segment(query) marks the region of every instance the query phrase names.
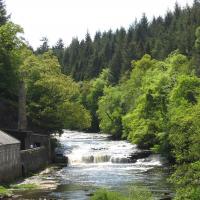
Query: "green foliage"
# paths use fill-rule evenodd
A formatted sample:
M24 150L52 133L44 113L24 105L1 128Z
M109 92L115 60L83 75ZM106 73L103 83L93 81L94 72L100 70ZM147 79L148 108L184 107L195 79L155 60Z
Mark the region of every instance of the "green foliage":
M58 60L60 65L62 66L63 60L64 51L64 47L63 40L61 39L59 39L56 44L56 45L52 47L52 50L55 56L57 56ZM64 72L64 70L62 67L62 72Z
M19 51L22 47L24 45L23 43L17 35L23 32L22 28L20 26L16 25L11 22L9 22L2 25L0 27L0 82L0 125L1 127L12 128L15 126L16 122L17 103L18 87L18 83L19 79L18 75L19 59ZM0 8L1 6L1 1L0 3Z
M200 64L199 66L200 60L200 28L199 26L196 30L196 35L195 33L196 37L195 46L195 51L192 62L193 62L195 71L198 77L199 77L200 73Z
M2 197L6 197L11 195L12 193L12 192L5 188L6 187L0 186L0 199Z
M65 73L72 76L75 80L80 81L92 79L100 74L103 68L108 67L113 76L111 80L115 85L119 81L126 71L131 71L130 61L137 60L142 58L144 54L149 54L154 58L160 60L164 59L173 51L179 49L181 54L191 57L194 52L195 37L194 33L197 27L200 26L200 4L198 0L193 3L192 7L186 5L183 9L176 3L174 11L168 11L164 17L155 17L150 22L144 14L142 18L131 25L128 30L121 28L116 30L115 32L110 30L106 32L97 32L93 40L92 40L88 32L84 40L78 41L78 38L73 39L70 45L65 49L63 49L63 60L62 64ZM198 47L199 38L196 43ZM197 35L198 37L198 30Z
M199 191L200 169L200 148L199 144L200 138L200 125L199 121L200 111L200 98L199 94L200 82L199 78L192 76L180 76L177 82L177 84L171 92L169 108L169 114L170 118L169 125L169 140L172 146L172 152L176 160L177 165L175 173L172 175L171 180L175 185L177 189L177 191L175 199L188 199L195 200L199 198L200 190Z
M128 199L131 200L152 200L154 199L152 194L146 187L142 186L133 186L130 188L129 195Z
M200 194L200 190L199 185L197 186L190 186L180 189L177 190L176 195L174 199L175 200L199 200Z
M11 185L9 186L13 189L20 190L29 190L38 189L38 186L35 184L17 184L15 185Z
M163 72L166 71L166 64L159 61L153 60L147 55L140 60L134 63L135 66L132 72L130 80L135 90L132 94L131 98L135 100L133 106L127 113L123 118L124 136L128 136L128 139L133 142L138 144L141 148L150 148L157 144L159 135L163 132L161 123L162 124L165 119L164 109L166 109L165 100L166 102L165 91L166 83L168 82L167 78ZM156 90L159 88L160 91Z
M128 198L124 197L119 193L115 192L110 192L104 189L99 189L101 190L97 190L94 195L94 196L91 197L91 200L128 200Z
M175 200L180 200L184 199L189 200L198 200L200 195L200 190L199 186L200 182L200 162L198 161L195 162L187 164L184 164L176 166L176 170L174 174L172 175L170 180L176 187L176 191Z
M103 189L97 190L94 195L94 196L91 197L91 200L153 200L153 197L150 191L143 187L135 186L131 188L129 194L126 196L123 195L117 192L110 191Z
M73 81L69 76L66 76L61 73L61 69L57 59L51 52L47 52L41 55L36 56L29 51L25 50L22 53L23 62L21 66L20 71L21 77L25 80L27 87L27 100L28 106L29 120L30 126L34 129L41 131L45 133L50 133L57 132L61 133L63 128L70 129L79 129L81 130L90 127L90 116L88 112L78 101L79 88L78 84Z
M199 120L200 108L199 102L200 82L199 78L193 77L181 76L178 81L177 86L173 89L171 93L169 114L170 116L170 134L169 136L170 142L173 146L173 151L175 155L177 162L181 164L187 162L191 162L200 160L200 148L197 142L200 140L200 136L199 132L200 128Z
M0 0L0 26L5 24L9 18L9 16L7 16L7 13L5 7L4 0Z
M196 35L195 33L196 36L195 47L198 53L200 53L200 28L199 26L196 30Z
M177 190L176 199L198 199L199 191L199 173L200 147L199 143L200 139L200 125L199 121L200 111L200 79L193 74L193 69L190 62L187 57L176 51L170 54L164 61L160 61L153 59L148 55L137 61L132 61L132 71L129 78L114 87L109 87L104 90L104 94L99 101L99 108L98 112L100 121L100 126L103 131L116 135L123 131L122 137L126 138L133 143L137 144L140 148L151 149L156 152L162 153L170 159L176 162L175 172L170 181L174 183ZM121 125L117 126L115 119L121 119Z
M122 133L122 125L121 118L123 111L123 106L121 102L121 96L122 92L121 92L119 87L108 87L104 89L104 94L99 100L98 105L98 115L100 122L100 129L105 133L109 133L113 135L117 138L120 138Z
M22 30L19 26L9 22L4 25L0 26L0 75L1 79L0 86L0 96L6 98L12 96L13 93L16 94L16 87L18 78L17 75L18 59L17 54L18 48L19 50L22 45L22 44L21 40L17 37L17 34L22 32Z
M42 45L38 48L37 49L35 53L38 54L42 54L49 51L49 46L48 41L49 43L48 38L44 37L40 40L42 43Z
M67 129L71 129L82 130L90 127L91 125L91 117L90 113L86 110L84 106L77 102L69 102L66 101L61 105L60 109L61 115L61 119L64 120L64 128Z
M108 69L104 69L106 70L103 70L99 77L89 82L84 82L82 85L82 91L81 95L80 100L90 112L92 117L92 120L91 131L95 131L95 132L99 131L99 124L97 114L98 106L98 102L101 96L103 96L104 87L105 89L109 84L110 76L110 72Z

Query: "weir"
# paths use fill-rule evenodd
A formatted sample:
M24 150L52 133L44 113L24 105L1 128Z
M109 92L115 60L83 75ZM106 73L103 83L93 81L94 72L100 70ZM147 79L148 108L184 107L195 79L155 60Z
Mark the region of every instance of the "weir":
M164 161L160 155L150 155L147 151L143 152L134 145L126 141L110 141L108 135L92 133L87 133L65 130L61 137L57 136L57 138L61 144L58 151L67 157L69 162L68 165L57 171L52 172L52 174L36 177L34 182L54 180L59 184L58 189L47 196L50 199L89 200L90 195L94 193L97 188L105 188L122 192L122 193L127 194L131 191L129 189L135 185L143 185L153 192L155 198L153 199L159 200L171 195L171 190L169 184L167 183L168 173L164 169L168 168L164 165ZM32 179L26 181L31 184Z
M82 133L79 135L77 135L77 132L65 131L65 133L60 139L63 148L62 149L64 155L68 157L68 162L70 166L77 166L83 164L101 164L101 163L110 165L113 164L125 164L129 163L130 165L135 163L136 164L140 163L142 165L156 165L161 166L164 160L158 155L152 155L148 152L139 150L136 146L126 141L112 141L108 139L108 135L104 134L96 134Z

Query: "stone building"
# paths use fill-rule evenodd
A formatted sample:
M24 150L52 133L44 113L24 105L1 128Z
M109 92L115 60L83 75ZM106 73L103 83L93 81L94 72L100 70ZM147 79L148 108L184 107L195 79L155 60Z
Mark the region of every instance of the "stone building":
M25 150L43 146L47 148L49 151L50 145L50 139L49 135L46 135L35 133L31 131L26 130L10 129L4 129L4 131L21 142L21 150Z
M50 137L46 135L38 134L31 131L19 130L12 129L14 130L5 129L4 131L13 137L20 141L20 152L21 170L22 176L25 176L33 172L40 170L46 166L47 166L51 159L50 150Z
M21 176L21 168L20 149L20 141L12 137L4 132L0 130L0 183L2 182L6 182L11 181L20 176Z
M27 126L26 103L26 93L25 84L23 80L19 84L19 92L18 117L16 116L17 108L13 109L12 112L9 112L11 108L7 102L0 99L0 161L0 182L10 182L14 179L21 176L25 176L42 169L51 161L51 157L50 136L36 133L29 131Z

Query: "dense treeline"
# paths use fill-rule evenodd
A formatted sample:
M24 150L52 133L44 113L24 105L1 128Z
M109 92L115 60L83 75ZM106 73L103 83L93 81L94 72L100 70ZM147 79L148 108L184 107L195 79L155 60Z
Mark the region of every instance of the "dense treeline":
M76 38L74 38L69 46L65 50L63 46L61 39L53 48L58 56L64 72L65 73L72 76L76 81L87 80L93 79L93 78L98 76L104 68L109 68L112 75L112 83L117 83L124 73L131 70L130 61L139 59L146 53L159 60L165 58L174 50L179 49L180 52L190 57L193 53L193 46L195 39L194 33L196 29L200 24L200 1L195 0L193 5L191 7L187 6L185 8L181 8L177 3L175 6L174 11L168 11L164 17L156 17L149 21L145 15L138 21L136 21L126 30L123 28L118 29L114 32L111 30L107 32L96 32L93 40L88 32L85 39L80 41ZM48 46L45 39L44 44L39 51Z
M80 88L78 84L73 81L69 76L62 74L60 64L59 66L58 60L51 51L42 54L37 56L35 55L29 50L26 48L21 50L20 55L22 61L19 69L20 78L26 83L27 94L27 107L29 122L29 127L34 130L46 133L53 133L57 132L61 133L63 129L77 129L81 130L90 126L90 115L88 111L80 104L78 100Z
M100 131L108 133L119 139L126 139L144 149L150 149L154 152L164 154L171 162L175 164L175 171L171 178L171 182L175 185L177 191L175 199L180 200L184 199L197 200L200 195L199 181L200 171L200 125L199 121L200 111L200 80L198 76L198 70L200 66L199 58L200 56L200 26L196 31L196 40L193 45L194 49L194 56L190 57L182 54L177 50L169 54L165 59L161 60L153 59L150 55L146 54L140 59L131 63L131 71L129 75L122 79L117 85L113 85L109 78L113 75L109 69L104 69L101 73L99 77L91 81L82 83L82 89L81 100L91 112L95 120L100 122Z
M152 59L150 55L145 55L140 60L132 62L133 69L128 79L115 86L109 86L104 88L103 96L99 98L97 111L100 121L100 127L103 132L106 132L118 137L127 139L131 142L137 144L140 148L149 149L155 152L164 154L171 161L176 163L176 171L170 180L178 187L176 199L198 199L200 192L199 186L200 164L200 129L199 125L200 105L200 80L195 74L193 68L193 62L183 55L175 51L162 61Z
M195 37L194 33L196 29L200 24L200 4L199 0L195 0L191 7L187 6L182 9L177 3L175 6L174 11L167 11L164 17L153 18L150 22L145 15L138 21L137 20L126 30L123 28L117 29L114 33L112 30L102 33L98 31L92 39L89 33L87 33L85 39L80 41L75 37L67 48L65 48L61 38L58 40L57 44L52 47L49 46L47 37L42 39L42 45L36 50L36 54L47 52L50 48L58 58L59 62L62 67L62 72L70 76L77 81L85 81L81 85L84 91L88 88L87 95L90 93L89 88L95 87L92 79L96 78L99 76L103 69L109 69L110 73L108 80L110 84L114 85L127 78L132 70L131 61L141 59L144 54L150 54L154 59L161 60L165 58L173 51L177 49L183 54L191 58L195 53L194 47ZM89 131L99 132L99 122L96 111L97 111L97 103L98 95L101 96L100 94L96 94L97 96L92 100L92 96L85 97L83 104L89 109L92 116L92 125ZM199 76L200 70L197 66L195 70ZM90 101L94 101L93 105ZM95 90L94 88L90 90Z

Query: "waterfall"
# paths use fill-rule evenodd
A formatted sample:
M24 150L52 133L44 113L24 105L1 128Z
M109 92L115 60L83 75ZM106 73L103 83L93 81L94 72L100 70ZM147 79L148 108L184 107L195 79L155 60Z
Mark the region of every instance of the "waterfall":
M61 144L62 155L63 154L68 157L68 165L60 170L55 174L56 178L60 179L62 184L60 193L55 192L54 194L57 195L55 199L68 199L85 200L89 199L88 195L84 196L85 193L93 193L95 188L103 187L115 190L124 191L128 194L127 186L132 187L134 184L143 183L147 186L154 186L153 191L158 193L159 200L163 196L159 194L169 192L167 184L163 181L165 178L160 169L156 171L157 167L161 165L162 161L158 155L149 155L148 152L142 151L137 148L137 146L125 141L113 141L109 140L109 136L104 134L78 132L65 130L63 134L58 139ZM154 168L156 170L149 170ZM67 193L66 190L70 190Z
M108 139L108 135L102 134L97 134L81 133L81 135L77 132L69 131L65 131L65 133L61 136L60 140L64 145L64 154L68 157L68 161L70 166L82 165L99 164L106 164L110 165L115 164L131 164L135 163L136 166L142 165L146 166L151 165L151 166L156 165L161 165L160 158L155 156L151 156L147 158L135 160L131 159L131 155L138 152L137 146L130 143L126 141L111 141Z

